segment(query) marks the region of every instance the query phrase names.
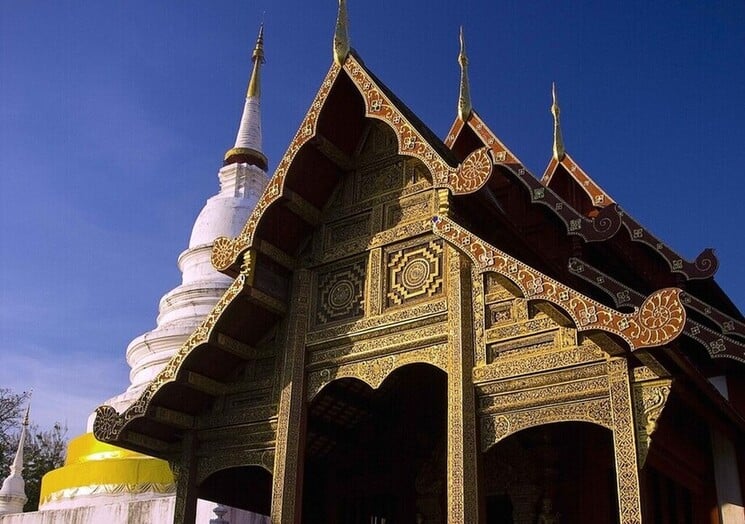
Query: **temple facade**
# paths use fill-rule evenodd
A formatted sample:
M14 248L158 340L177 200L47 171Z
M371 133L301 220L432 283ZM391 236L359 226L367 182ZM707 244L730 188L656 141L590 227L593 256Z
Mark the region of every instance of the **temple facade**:
M283 523L637 523L745 524L745 319L713 278L719 263L710 249L687 261L621 209L567 152L562 135L556 90L551 108L554 119L554 145L543 177L534 176L476 113L469 93L467 56L461 34L461 80L456 119L444 140L436 136L373 74L349 44L345 1L341 0L333 45L333 61L299 129L253 209L236 231L211 243L211 263L229 285L198 326L125 404L98 407L92 429L99 441L166 461L175 477L174 523L195 523L198 499L211 500ZM259 159L253 147L235 147L225 159Z
M692 262L682 258L631 217L566 153L554 91L554 146L546 172L540 179L531 174L473 109L469 93L466 52L461 40L461 86L457 118L444 141L435 136L363 63L349 45L345 5L341 1L334 42L334 60L291 145L239 235L214 241L212 264L234 280L218 304L130 408L122 412L108 406L99 407L93 428L98 439L169 460L177 476L176 522L194 522L196 498L204 497L271 517L272 522L343 523L467 523L644 522L743 523L745 323L741 314L712 278L718 262L709 249Z

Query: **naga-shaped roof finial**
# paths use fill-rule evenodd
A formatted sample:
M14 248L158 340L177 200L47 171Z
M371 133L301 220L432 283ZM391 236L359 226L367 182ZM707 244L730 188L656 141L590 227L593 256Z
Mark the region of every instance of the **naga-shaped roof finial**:
M471 115L472 111L472 107L467 67L468 67L468 59L466 54L463 27L461 26L459 35L460 45L460 49L458 57L458 61L461 70L458 106L458 117L465 123Z
M350 51L350 42L348 28L348 21L346 4L346 0L339 0L339 5L335 32L333 42L333 53L335 62L340 66L342 66Z
M565 150L561 131L559 114L560 116L560 110L557 99L555 83L552 83L552 105L550 110L554 118L553 150L553 158L557 161L561 161L565 155Z

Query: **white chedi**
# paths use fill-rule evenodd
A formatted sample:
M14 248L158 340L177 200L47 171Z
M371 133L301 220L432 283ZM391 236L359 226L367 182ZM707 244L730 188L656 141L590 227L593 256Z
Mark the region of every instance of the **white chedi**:
M262 152L262 137L260 103L259 72L263 59L263 25L253 55L253 69L234 148L228 151L225 166L219 170L220 191L208 200L193 225L188 248L178 257L178 266L182 274L182 283L161 298L156 328L132 340L126 351L127 362L130 366L130 385L126 391L106 402L120 412L129 407L163 368L174 354L215 306L232 280L214 269L210 259L213 242L220 237L233 238L239 234L268 182L267 174L258 164L265 166L267 161ZM95 414L88 419L87 431L91 432Z
M219 237L234 237L239 234L268 183L266 171L267 161L262 151L259 88L259 69L263 61L263 28L253 53L253 69L235 146L226 153L223 167L218 171L219 191L208 199L193 225L188 247L178 258L178 267L182 274L181 283L161 298L155 328L132 340L125 351L130 368L130 386L121 394L105 402L121 412L132 405L214 307L233 280L216 271L210 261L214 241ZM68 459L63 467L50 472L43 478L40 512L0 517L0 521L15 524L37 523L42 513L44 523L65 524L72 522L143 523L172 521L175 509L175 485L167 463L147 456L109 446L102 452L91 433L95 414L89 417L86 434L74 439L68 447ZM263 517L230 507L230 522L240 523L269 522ZM197 505L197 522L208 522L215 503L200 500Z
M106 402L121 412L137 399L144 388L158 373L209 313L233 280L216 271L210 261L212 246L215 239L221 236L233 238L238 235L256 204L268 180L265 172L256 166L248 164L231 164L219 169L220 192L209 199L197 218L193 227L188 248L178 257L178 266L182 273L182 283L161 298L156 328L132 340L126 351L126 358L131 368L130 377L131 384L125 392ZM89 432L92 424L92 417L89 421Z
M29 423L29 407L27 407L26 413L23 422L17 450L13 462L10 467L10 474L3 482L0 492L0 515L21 513L25 504L28 500L25 491L25 482L22 476L24 457L24 445Z

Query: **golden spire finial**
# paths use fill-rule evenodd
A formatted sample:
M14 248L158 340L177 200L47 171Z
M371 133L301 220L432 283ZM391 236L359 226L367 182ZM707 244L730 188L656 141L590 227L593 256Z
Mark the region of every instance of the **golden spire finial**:
M560 115L560 110L557 99L555 83L552 83L552 96L553 102L550 110L553 115L554 119L553 155L553 158L558 161L561 161L565 155L565 150L561 131L559 115Z
M468 64L468 59L466 54L463 27L461 26L459 35L460 45L460 49L458 57L458 61L461 70L459 98L458 103L458 116L464 122L468 120L472 112L472 106L470 94L470 89L467 70Z
M348 28L348 23L346 1L344 0L339 0L339 5L335 32L333 42L333 53L335 62L339 65L342 66L348 55L350 50L350 42Z
M247 91L247 97L260 97L260 68L263 63L265 63L264 52L264 23L262 21L254 50L252 54L253 68Z

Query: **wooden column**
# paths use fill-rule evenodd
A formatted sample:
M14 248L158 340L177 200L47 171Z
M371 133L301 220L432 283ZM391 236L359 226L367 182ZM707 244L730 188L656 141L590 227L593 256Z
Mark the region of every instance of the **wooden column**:
M448 362L448 411L447 420L448 428L447 491L447 522L451 524L474 524L479 522L479 512L477 466L478 452L476 429L476 414L472 372L474 355L473 350L472 304L470 267L466 258L450 246L446 251L448 272L449 351Z
M712 446L714 477L720 515L722 524L745 524L745 513L738 469L736 448L730 439L715 428L710 428Z
M608 373L611 407L613 422L613 437L616 471L620 524L638 524L642 523L640 488L638 469L634 419L631 397L628 367L627 361L623 358L614 358L608 361Z
M296 270L292 291L291 305L286 326L285 343L281 347L284 352L284 360L281 383L278 419L277 440L272 493L271 518L272 523L293 523L301 521L302 507L305 426L306 422L305 387L305 339L310 297L310 273L306 270Z
M184 436L182 443L183 447L181 457L175 468L176 482L176 496L174 512L174 524L194 524L196 519L197 501L198 497L196 480L197 476L196 443L196 435L194 431L188 431Z

